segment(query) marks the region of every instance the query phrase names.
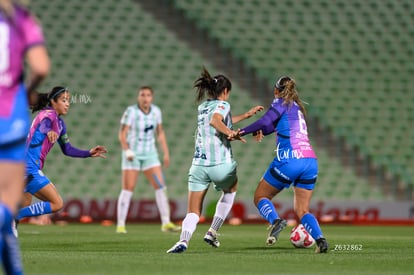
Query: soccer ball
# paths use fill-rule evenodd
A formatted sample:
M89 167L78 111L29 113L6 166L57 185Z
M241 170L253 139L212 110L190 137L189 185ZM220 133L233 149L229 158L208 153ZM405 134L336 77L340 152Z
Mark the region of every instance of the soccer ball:
M302 224L298 224L291 230L290 237L290 241L294 247L299 248L309 248L313 246L315 242L315 241L312 237L307 231Z

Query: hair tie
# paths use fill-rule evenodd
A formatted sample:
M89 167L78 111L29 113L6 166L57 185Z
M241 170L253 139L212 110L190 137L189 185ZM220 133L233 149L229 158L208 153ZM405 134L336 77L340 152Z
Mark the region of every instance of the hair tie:
M286 82L290 80L291 80L291 78L287 76L283 76L279 78L276 82L274 86L276 88L281 91L283 91L284 90L286 86Z
M65 86L65 88L63 88L59 90L54 94L52 95L54 96L49 96L48 101L49 99L49 101L53 99L63 92L67 91L68 90Z
M213 79L216 84L217 84L218 80L215 76Z

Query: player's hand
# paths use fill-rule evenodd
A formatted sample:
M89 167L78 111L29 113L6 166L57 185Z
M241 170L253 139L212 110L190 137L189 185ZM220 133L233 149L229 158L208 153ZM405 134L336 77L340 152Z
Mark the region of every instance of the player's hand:
M47 135L49 142L54 143L56 142L59 136L58 135L55 131L49 131L47 134Z
M236 130L238 131L233 131L233 130L227 135L227 139L231 141L238 140L239 140L244 143L248 142L243 138L242 138L240 129Z
M253 138L254 138L256 142L261 142L264 137L262 130L260 130L254 133L253 134Z
M262 111L264 108L265 107L258 105L260 106L256 106L252 108L247 112L246 113L247 118L249 118L254 115L258 112Z
M125 155L128 161L133 161L134 157L135 157L135 153L130 149L126 149L128 150L125 150Z
M98 157L105 158L107 157L103 154L107 153L107 151L106 147L98 145L99 146L96 146L90 150L91 157Z

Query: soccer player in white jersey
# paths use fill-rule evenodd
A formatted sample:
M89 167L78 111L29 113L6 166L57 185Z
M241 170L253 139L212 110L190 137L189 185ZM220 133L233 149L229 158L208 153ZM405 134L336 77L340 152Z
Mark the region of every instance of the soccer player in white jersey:
M144 86L139 89L137 97L137 103L128 107L124 113L121 120L121 127L119 133L119 139L122 149L122 189L119 195L117 206L117 233L127 233L125 225L132 195L139 175L139 171L142 171L155 190L155 197L161 220L161 231L166 232L178 232L181 228L170 221L170 208L160 161L155 141L155 134L163 154L163 163L165 167L169 167L169 151L166 136L162 124L162 114L160 108L153 104L153 91L151 87Z
M204 68L200 77L196 80L195 85L197 92L197 102L201 101L205 95L209 98L198 106L198 123L195 140L195 153L193 157L192 165L189 171L188 186L189 193L188 198L188 212L182 224L180 239L167 253L181 253L185 251L200 219L204 198L208 190L209 185L213 183L216 190L222 191L221 197L219 198L211 225L204 237L204 241L213 247L217 248L221 245L217 238L217 232L221 227L232 207L236 193L238 181L236 171L237 163L233 158L230 141L235 140L246 141L240 137L239 130L233 130L233 124L248 118L257 112L263 110L263 106L258 106L254 107L244 114L232 117L230 110L230 105L227 101L230 95L231 87L231 83L228 78L222 75L211 77L207 70Z

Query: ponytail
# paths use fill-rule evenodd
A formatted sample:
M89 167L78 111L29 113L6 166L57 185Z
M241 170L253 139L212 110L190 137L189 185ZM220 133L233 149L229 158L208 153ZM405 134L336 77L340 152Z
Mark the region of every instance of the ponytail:
M275 85L275 88L278 89L280 93L278 97L283 99L283 104L293 105L293 101L297 103L301 111L305 116L306 114L306 110L302 101L300 100L298 92L296 88L296 85L295 80L287 76L282 76L284 77L279 78Z
M201 75L194 83L194 88L196 88L197 95L196 102L201 101L204 97L206 93L210 97L214 99L218 98L218 97L226 87L230 91L232 86L229 79L223 75L217 75L212 77L205 67L203 67Z
M36 104L31 106L32 112L33 113L40 110L44 109L46 107L51 105L51 100L55 101L56 102L60 95L61 94L69 90L66 87L56 86L48 93L39 93L38 95L38 99Z

